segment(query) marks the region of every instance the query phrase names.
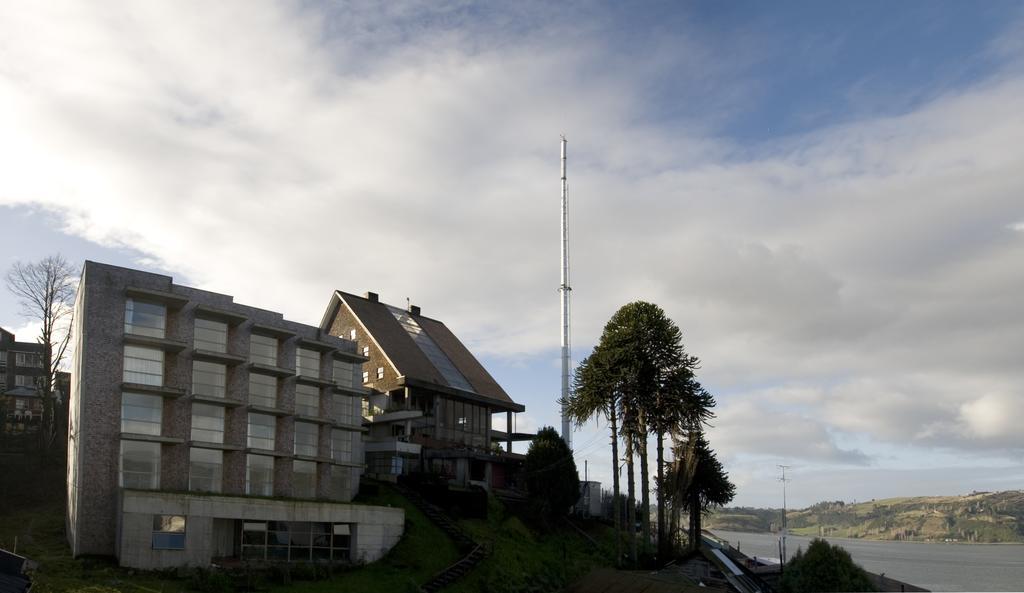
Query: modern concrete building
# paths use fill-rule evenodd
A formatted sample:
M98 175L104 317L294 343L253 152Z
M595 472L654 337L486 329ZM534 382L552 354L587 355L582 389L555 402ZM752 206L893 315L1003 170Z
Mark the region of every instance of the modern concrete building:
M234 303L232 297L176 285L170 277L86 261L75 305L74 352L69 420L67 534L74 555L115 555L123 566L154 568L247 560L325 562L374 561L400 540L404 523L402 509L351 505L362 472L361 364L365 361L352 341L331 336L318 328L284 320L281 314Z
M367 359L362 368L362 384L371 391L364 401L362 415L369 429L365 446L367 473L386 480L413 471L434 472L445 476L454 484L475 484L488 488L506 488L514 485L516 473L524 456L511 453L512 440L531 440L534 435L493 431L491 425L492 415L500 413L506 417L506 426L514 426L513 413L524 411L524 406L514 402L458 338L441 322L423 315L419 307L400 308L380 302L377 293L367 293L362 297L336 290L320 325L323 332L357 342L361 354Z

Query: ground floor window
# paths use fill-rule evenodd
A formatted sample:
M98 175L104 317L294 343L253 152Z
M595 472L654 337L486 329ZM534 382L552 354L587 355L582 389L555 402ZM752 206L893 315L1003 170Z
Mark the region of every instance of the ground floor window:
M185 550L185 539L186 519L184 516L170 515L154 515L152 541L152 549L157 550Z
M261 521L242 521L242 559L288 562L348 562L351 557L351 547L352 525L343 523Z
M160 462L160 443L125 440L121 440L120 485L125 488L148 489L159 489Z
M317 465L315 462L297 460L293 461L292 496L298 498L316 498L317 483L316 479L317 469Z
M367 456L368 472L376 474L399 475L406 473L404 460L401 456L385 454L372 454Z
M269 456L249 454L246 458L246 493L250 495L271 496L273 491L274 458Z
M189 489L195 491L221 492L221 487L223 470L223 453L219 450L199 448L190 448L189 483Z

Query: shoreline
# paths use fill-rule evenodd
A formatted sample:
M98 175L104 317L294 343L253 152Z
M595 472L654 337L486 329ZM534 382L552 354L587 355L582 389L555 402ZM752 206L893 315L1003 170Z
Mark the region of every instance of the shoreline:
M905 540L874 538L857 538L833 536L807 535L790 532L789 537L798 537L810 539L819 538L830 540L835 540L865 542L900 543L915 544L942 545L995 546L1024 546L1024 541L1020 542L977 542L955 541L920 540ZM739 531L715 528L703 528L707 531L714 533L719 530L728 533L750 534L763 535L770 535L777 536L779 532L761 531Z

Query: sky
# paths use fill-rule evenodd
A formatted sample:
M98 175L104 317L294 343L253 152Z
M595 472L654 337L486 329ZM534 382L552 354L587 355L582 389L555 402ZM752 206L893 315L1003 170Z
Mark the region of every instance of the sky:
M1024 364L1024 273L1024 109L1024 10L1018 2L654 2L648 3L288 2L3 2L0 38L0 268L59 251L76 263L89 259L173 275L177 283L234 295L237 302L283 312L291 320L318 324L333 289L378 292L384 301L404 306L406 298L454 330L526 412L517 416L519 431L559 424L559 134L568 138L573 358L586 357L615 309L636 299L658 303L683 331L685 348L702 361L698 376L719 402L707 436L737 486L736 505L781 506L778 464L788 466L788 504L1021 488L1024 478ZM606 426L593 420L574 434L576 465L608 487L612 471ZM9 293L0 293L0 325L29 340L33 334Z

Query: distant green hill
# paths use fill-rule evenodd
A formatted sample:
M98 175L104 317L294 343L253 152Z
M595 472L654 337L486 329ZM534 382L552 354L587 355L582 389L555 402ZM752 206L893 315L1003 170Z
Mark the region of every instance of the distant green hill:
M886 540L975 542L984 543L1024 543L1024 490L991 493L983 492L962 496L895 498L852 504L841 502L822 502L801 510L790 510L787 515L790 532L797 535L842 537ZM768 532L777 530L781 519L781 509L721 508L707 518L705 528L733 531Z

